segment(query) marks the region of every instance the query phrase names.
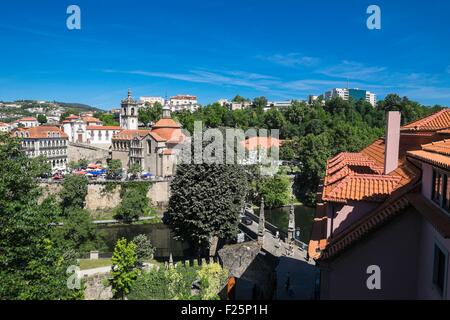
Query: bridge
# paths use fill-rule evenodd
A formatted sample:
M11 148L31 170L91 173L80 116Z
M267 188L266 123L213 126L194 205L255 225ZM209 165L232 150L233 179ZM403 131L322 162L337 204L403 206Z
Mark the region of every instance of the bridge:
M262 244L262 249L277 257L287 256L288 257L304 261L311 264L314 264L312 260L307 257L308 245L292 237L289 240L289 235L285 232L274 225L264 220L264 231L263 236L261 233L262 229L259 224L260 217L256 216L251 208L245 208L243 211L243 215L253 220L251 225L247 225L241 222L239 226L240 230L246 234L251 240L258 241Z

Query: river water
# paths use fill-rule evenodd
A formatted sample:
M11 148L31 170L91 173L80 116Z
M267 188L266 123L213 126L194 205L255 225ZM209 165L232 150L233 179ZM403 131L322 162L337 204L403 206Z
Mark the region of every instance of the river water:
M106 235L106 243L110 254L112 252L118 239L125 238L130 241L136 236L140 234L144 234L148 236L156 250L155 257L160 258L167 258L171 253L175 257L191 256L192 254L188 243L175 240L171 231L166 225L161 223L157 224L140 224L128 225L124 224L105 226L100 226L99 229L104 231ZM303 206L294 206L296 228L300 227L300 241L308 243L314 215L314 209ZM266 220L286 232L288 228L289 211L290 207L282 207L284 208L268 209L265 210ZM257 210L254 214L258 214Z

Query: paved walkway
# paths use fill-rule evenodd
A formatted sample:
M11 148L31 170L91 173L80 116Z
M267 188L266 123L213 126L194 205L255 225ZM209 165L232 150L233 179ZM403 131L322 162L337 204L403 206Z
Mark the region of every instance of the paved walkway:
M105 274L110 272L111 270L111 266L107 266L103 267L89 269L81 270L77 273L78 277L83 277L87 276L88 277L98 274ZM152 268L153 266L153 264L148 263L144 263L144 268Z
M308 300L315 299L315 295L316 281L319 275L319 271L315 266L314 260L306 258L307 252L294 244L290 245L277 238L269 231L265 228L265 234L264 238L263 249L275 256L279 258L279 262L275 270L277 281L277 287L274 299L281 300ZM254 222L250 226L244 226L256 235L258 232L258 224Z

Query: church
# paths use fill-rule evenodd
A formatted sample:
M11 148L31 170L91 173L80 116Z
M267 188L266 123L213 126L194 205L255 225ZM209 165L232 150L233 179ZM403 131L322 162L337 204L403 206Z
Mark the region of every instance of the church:
M138 129L138 123L139 103L133 99L129 90L128 97L121 102L120 125L124 129L112 136L111 158L121 160L123 168L128 169L132 164L137 164L141 167L142 171L147 171L158 177L168 177L175 174L176 154L175 148L180 144L185 143L186 137L182 131L182 126L171 117L171 109L167 104L163 108L162 118L154 124L151 129Z

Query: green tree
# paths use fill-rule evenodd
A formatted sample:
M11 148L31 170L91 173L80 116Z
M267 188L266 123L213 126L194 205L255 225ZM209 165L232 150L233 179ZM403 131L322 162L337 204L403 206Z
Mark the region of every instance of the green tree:
M153 104L155 105L146 104L145 107L139 109L139 113L138 117L139 121L143 123L146 126L153 122L154 123L161 119L163 106L159 103L157 102Z
M143 215L147 215L151 209L150 205L150 201L147 196L149 185L147 182L133 182L135 183L130 183L125 186L123 186L121 195L122 199L121 203L116 212L115 218L123 220L126 222L130 222L134 219L136 219Z
M288 204L291 198L290 186L290 182L287 176L276 175L272 177L263 177L261 181L259 182L258 187L259 198L264 197L265 205L269 208L274 208L283 206ZM260 198L259 200L256 204L260 204Z
M137 277L139 272L137 268L138 260L136 250L136 244L132 242L128 243L126 239L122 239L117 241L112 258L111 284L114 298L119 299L124 299L126 295L130 292L130 288Z
M53 209L55 200L47 200L39 206L38 201L41 191L35 179L42 174L43 163L41 158L30 159L23 153L19 142L6 135L0 135L0 199L0 300L48 300L73 299L81 297L79 290L70 290L67 286L67 279L66 270L71 265L76 265L76 261L68 246L60 246L51 240L54 229L53 222L56 221L58 212Z
M138 262L139 265L142 266L144 261L153 257L155 250L152 245L150 240L145 234L142 234L135 236L132 241L136 244L136 251Z
M68 175L64 180L60 194L61 202L62 207L64 215L67 216L71 209L83 209L85 205L85 199L87 195L88 189L88 179L84 176L72 175Z
M42 125L42 124L46 124L47 122L47 118L45 114L39 114L37 117L38 122Z
M254 107L261 108L265 108L267 106L268 102L266 98L262 96L260 97L254 98L253 103Z
M215 236L226 239L234 236L237 231L239 213L243 205L247 190L246 174L242 166L236 165L201 164L182 164L177 166L177 171L171 186L171 196L169 201L168 216L169 223L175 233L179 238L190 242L199 251L209 248L210 239Z
M133 163L130 167L128 171L130 174L136 177L139 177L142 172L142 168L140 164L136 163Z
M113 159L108 162L108 176L111 177L115 178L121 176L123 170L122 168L122 164L121 160L117 159Z
M64 224L60 227L56 228L54 236L56 242L66 243L77 252L78 257L80 257L84 254L88 253L93 250L101 250L106 248L104 240L104 236L96 227L93 223L89 211L78 208L73 208L66 210L67 216L60 221Z

